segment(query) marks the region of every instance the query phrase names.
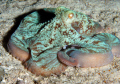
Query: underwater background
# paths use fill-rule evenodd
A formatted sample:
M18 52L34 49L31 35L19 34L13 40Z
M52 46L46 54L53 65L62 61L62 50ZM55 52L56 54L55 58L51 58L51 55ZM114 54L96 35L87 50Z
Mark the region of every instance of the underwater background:
M115 84L119 84L120 82L120 58L118 58L114 57L114 60L109 64L105 66L97 68L82 68L68 67L63 73L58 76L56 75L52 75L49 77L47 77L37 76L26 70L19 60L16 59L11 55L7 52L6 45L6 41L8 41L8 38L6 38L6 35L8 35L10 30L16 28L19 24L21 20L20 16L21 17L25 16L23 15L33 10L35 10L45 8L55 8L59 6L64 6L73 10L84 13L85 14L90 15L94 21L98 22L104 29L106 33L110 33L120 38L120 1L118 0L63 0L65 1L61 0L0 0L0 78L1 84L110 84L114 83Z

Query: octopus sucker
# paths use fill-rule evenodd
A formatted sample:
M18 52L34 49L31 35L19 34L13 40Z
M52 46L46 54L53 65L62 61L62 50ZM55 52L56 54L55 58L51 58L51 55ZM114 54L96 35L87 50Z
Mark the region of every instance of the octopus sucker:
M119 53L120 47L120 42L119 38L111 34L103 32L103 27L97 22L93 21L88 15L60 6L61 7L53 8L44 8L33 12L24 17L20 24L13 34L11 36L8 43L8 47L9 53L11 53L15 58L19 59L27 70L36 75L49 76L52 74L57 74L57 75L63 72L67 67L67 66L86 67L98 67L106 65L112 61L113 60L113 56L120 57L120 51Z

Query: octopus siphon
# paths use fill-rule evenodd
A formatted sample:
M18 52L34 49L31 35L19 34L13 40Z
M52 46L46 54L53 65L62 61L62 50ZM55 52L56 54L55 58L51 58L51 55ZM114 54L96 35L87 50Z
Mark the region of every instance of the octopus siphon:
M85 68L90 67L98 67L103 66L108 64L113 60L113 56L120 57L120 42L119 38L111 34L107 33L101 32L103 29L100 24L94 21L93 21L91 17L80 12L77 12L73 10L71 10L62 6L55 8L45 8L41 11L48 13L47 14L46 16L38 11L37 10L29 14L23 18L20 24L13 34L11 36L8 43L8 49L12 56L20 60L26 69L27 69L34 74L39 75L46 76L50 76L51 74L55 74L59 75L62 72L67 68L67 66L77 67L81 67ZM50 19L46 17L50 15L48 14L53 15Z

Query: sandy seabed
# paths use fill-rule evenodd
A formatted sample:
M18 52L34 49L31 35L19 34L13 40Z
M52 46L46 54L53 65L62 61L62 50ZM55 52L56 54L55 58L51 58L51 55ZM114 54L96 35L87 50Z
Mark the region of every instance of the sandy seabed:
M64 6L73 10L79 11L89 15L92 16L93 20L98 22L103 26L106 31L106 32L111 33L115 35L120 38L120 1L118 0L63 0L65 1L61 0L0 0L0 76L1 84L120 84L120 58L118 58L114 57L114 60L109 64L105 66L97 68L80 68L68 67L62 74L58 76L56 75L52 75L49 77L36 76L30 72L26 70L19 60L16 59L9 54L6 50L6 41L9 40L5 38L6 34L8 34L8 31L12 29L16 22L15 18L28 12L35 9L48 8L52 7ZM3 74L4 72L4 76Z

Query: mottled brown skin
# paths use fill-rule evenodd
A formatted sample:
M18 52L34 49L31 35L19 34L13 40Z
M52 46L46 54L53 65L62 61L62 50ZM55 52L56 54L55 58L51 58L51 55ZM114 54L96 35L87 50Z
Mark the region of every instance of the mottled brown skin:
M100 33L102 34L98 34L94 36L91 37L97 38L106 43L110 45L112 49L111 50L110 52L100 53L83 53L78 50L81 48L81 47L77 45L72 45L70 49L63 51L58 52L58 56L59 60L65 64L70 66L83 67L83 68L88 67L98 67L106 65L110 63L113 59L113 55L117 57L120 57L120 51L119 53L120 49L120 42L119 38L118 38L115 36L111 34L105 33ZM67 56L67 55L70 57L69 59Z
M100 55L105 56L107 57L103 59L104 62L108 59L112 60L111 49L112 45L111 47L108 42L107 44L106 37L105 40L100 39L102 34L95 36L93 35L99 33L102 29L102 28L98 23L93 21L91 18L86 15L82 13L71 10L64 7L60 7L56 8L46 8L43 10L55 14L55 17L47 22L47 21L43 23L40 22L42 16L36 11L26 16L21 22L19 26L16 30L12 35L9 41L8 46L10 53L15 57L23 62L23 64L28 70L37 75L48 76L52 74L59 74L66 69L67 65L73 66L77 66L78 67L82 65L80 64L81 52L84 56L86 54L88 59L89 57L90 59L89 53L94 55L94 58L96 54ZM92 61L88 61L88 64L86 62L83 62L84 67L88 67L86 66ZM64 47L69 45L71 45L72 46L70 48L66 49L61 49ZM69 50L73 50L71 48L76 52L76 53L71 52L70 53ZM103 33L103 37L108 34ZM75 51L79 50L79 54L76 55L78 52ZM88 68L89 67L94 66L89 64ZM69 52L69 53L70 54L65 53L68 51ZM85 57L81 59L85 60ZM99 59L102 60L101 58Z

